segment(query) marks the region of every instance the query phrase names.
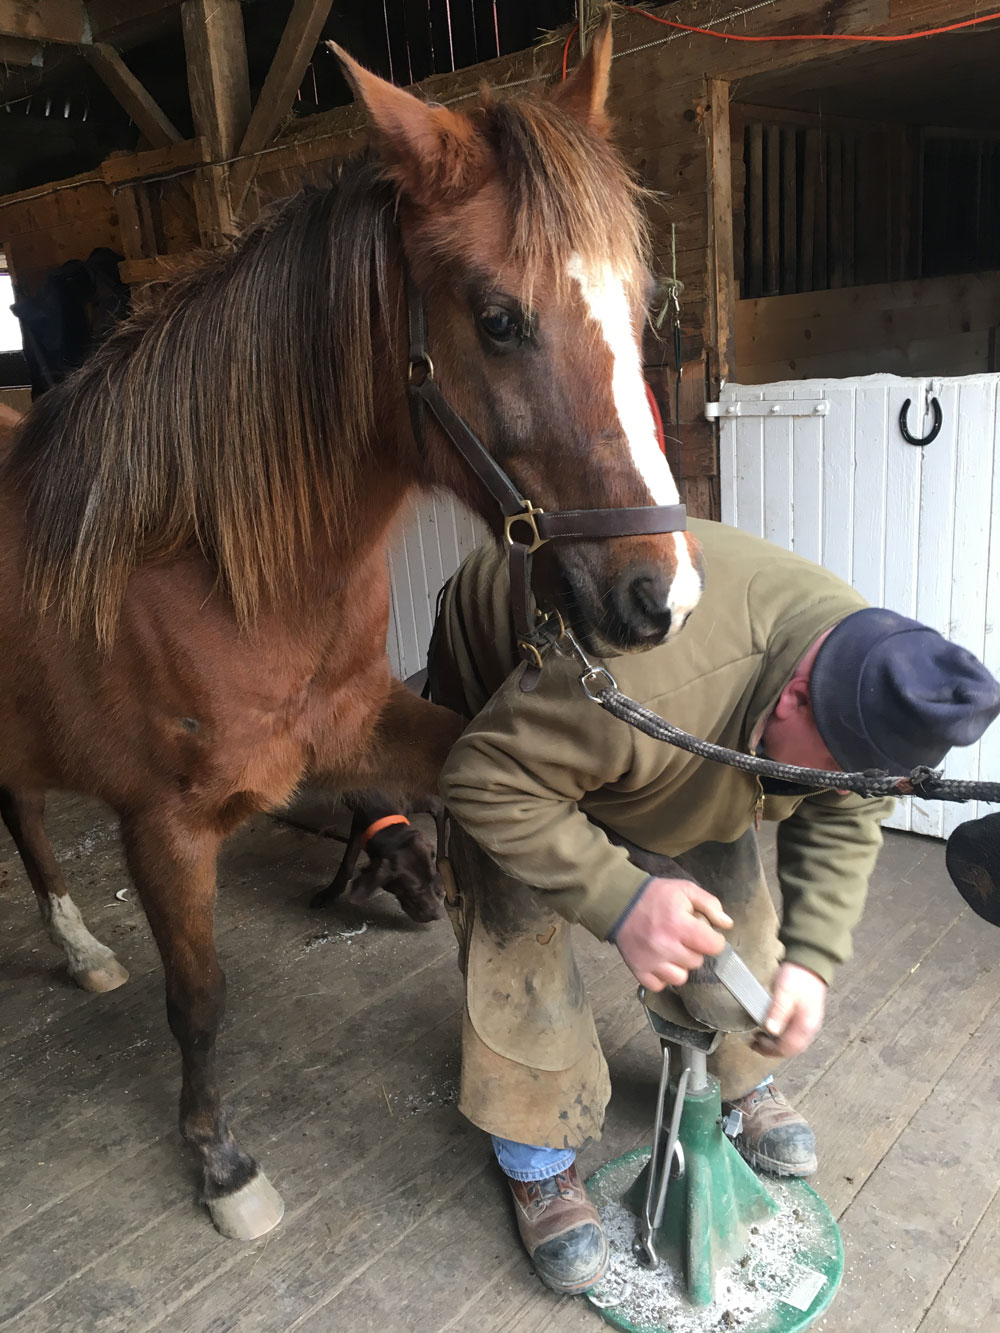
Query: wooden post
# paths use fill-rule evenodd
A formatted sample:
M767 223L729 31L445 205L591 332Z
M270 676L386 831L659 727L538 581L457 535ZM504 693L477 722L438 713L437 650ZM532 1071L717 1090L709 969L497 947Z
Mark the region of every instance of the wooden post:
M181 9L190 100L196 134L206 140L212 158L218 163L235 156L250 118L249 78L240 0L186 0ZM234 229L229 191L229 167L210 166L197 173L194 182L194 196L203 244L210 247L220 245Z
M726 80L709 79L707 91L707 115L709 187L711 293L709 317L710 329L710 375L714 382L713 391L733 374L733 305L736 298L734 274L732 177L729 102L730 85Z
M188 85L195 132L207 140L213 158L226 158L235 155L250 118L250 103L247 58L240 0L185 0L181 7L182 27L186 52Z

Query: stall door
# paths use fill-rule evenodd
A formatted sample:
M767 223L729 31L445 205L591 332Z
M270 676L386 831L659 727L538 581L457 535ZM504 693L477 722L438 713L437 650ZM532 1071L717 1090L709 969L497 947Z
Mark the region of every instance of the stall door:
M800 553L838 573L871 602L921 620L970 649L1000 677L1000 451L998 419L999 374L932 380L882 375L845 380L805 380L753 386L727 385L708 413L720 419L722 520ZM945 838L956 824L994 807L901 801L890 826ZM1000 722L976 746L952 751L944 769L950 778L1000 780ZM912 436L923 437L933 427L932 398L940 404L941 426L935 440L922 447L906 442L899 426L900 411L908 398L907 426Z

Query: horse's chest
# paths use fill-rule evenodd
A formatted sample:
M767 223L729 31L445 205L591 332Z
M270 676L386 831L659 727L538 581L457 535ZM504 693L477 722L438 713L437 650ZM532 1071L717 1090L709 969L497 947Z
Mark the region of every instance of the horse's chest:
M258 702L258 706L239 710L228 729L242 754L240 783L250 790L266 793L274 799L282 799L301 779L306 769L346 776L357 767L369 743L388 685L388 675L382 671L344 674L324 668L279 698Z

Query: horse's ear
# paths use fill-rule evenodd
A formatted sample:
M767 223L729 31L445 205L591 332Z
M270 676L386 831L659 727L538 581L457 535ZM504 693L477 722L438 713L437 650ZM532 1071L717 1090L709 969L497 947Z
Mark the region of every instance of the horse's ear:
M481 178L484 166L482 144L470 120L446 107L425 102L365 69L333 41L326 43L338 58L358 99L363 102L372 120L381 152L393 175L407 195L417 204L427 204L445 197L453 200L472 190Z
M611 12L609 8L591 38L586 56L568 78L555 89L554 97L562 106L599 133L608 134L609 124L605 108L608 94L612 47Z

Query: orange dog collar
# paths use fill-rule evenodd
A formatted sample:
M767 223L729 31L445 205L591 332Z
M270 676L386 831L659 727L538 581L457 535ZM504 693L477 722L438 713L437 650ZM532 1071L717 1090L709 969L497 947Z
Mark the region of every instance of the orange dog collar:
M361 837L361 845L364 849L372 837L385 828L397 824L409 824L410 822L407 817L401 814L393 814L378 819L368 826Z

